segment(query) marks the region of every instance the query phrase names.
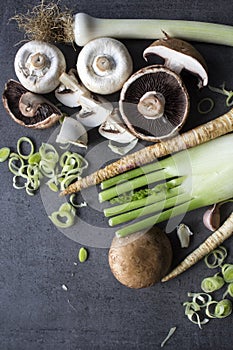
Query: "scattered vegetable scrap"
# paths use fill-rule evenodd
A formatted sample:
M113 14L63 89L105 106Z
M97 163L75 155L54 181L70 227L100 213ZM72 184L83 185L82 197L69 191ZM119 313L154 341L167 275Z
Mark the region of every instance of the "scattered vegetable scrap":
M168 334L161 344L161 347L165 347L164 346L167 342L172 336L176 330L176 327L172 327L169 331Z
M78 257L80 262L82 263L86 261L88 257L88 253L86 249L83 247L81 247L79 251Z
M184 272L192 266L203 258L209 253L215 249L220 245L228 238L232 236L233 232L233 212L231 214L219 229L217 230L211 235L196 249L191 253L172 271L166 276L162 280L163 283L175 277Z
M187 248L189 246L190 242L190 236L193 235L193 234L189 228L188 226L183 223L182 223L178 225L177 230L177 235L180 241L181 247L183 248Z
M204 278L201 284L201 288L204 292L196 293L188 293L188 295L193 300L182 303L185 308L185 313L191 322L198 325L200 329L204 324L208 323L210 318L224 318L229 316L232 312L232 303L229 299L225 299L228 294L232 297L233 265L231 264L223 264L221 270L212 277ZM226 249L222 246L217 249L212 251L207 257L211 256L211 255L215 257L221 254L221 263L222 265L226 257ZM223 295L222 300L219 301L213 300L213 293L225 286L227 284L228 284L226 292ZM227 272L230 272L230 279L228 274L226 274L227 269L231 269ZM219 267L219 265L214 264L215 268Z

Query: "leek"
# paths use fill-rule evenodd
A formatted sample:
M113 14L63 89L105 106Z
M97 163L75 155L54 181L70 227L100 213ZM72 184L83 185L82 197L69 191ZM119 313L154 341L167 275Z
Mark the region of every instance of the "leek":
M174 155L156 163L156 167L152 164L143 167L138 171L132 171L136 177L132 178L131 170L125 174L122 183L119 183L120 177L118 175L118 184L114 185L99 193L99 200L102 202L123 194L146 185L152 184L156 187L156 182L164 181L170 186L166 186L157 185L161 190L144 198L135 201L106 208L104 211L105 216L110 217L109 222L110 226L113 226L137 219L136 221L118 229L115 233L121 237L150 227L157 223L167 220L172 217L182 214L188 211L223 201L233 197L233 183L232 179L233 165L233 134L229 134L187 150L179 152Z

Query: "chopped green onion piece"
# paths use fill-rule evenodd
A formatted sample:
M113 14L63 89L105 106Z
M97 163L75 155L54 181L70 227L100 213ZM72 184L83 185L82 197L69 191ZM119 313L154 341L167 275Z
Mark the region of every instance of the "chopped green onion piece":
M78 257L80 262L81 262L81 263L86 261L88 256L87 250L83 247L81 247L79 251Z
M225 282L224 279L216 274L217 275L211 276L213 277L208 277L204 279L203 280L201 284L201 289L205 292L207 293L215 291L219 289L223 286Z
M50 182L48 185L51 191L55 192L59 192L57 191L59 190L57 185L53 182Z
M22 184L21 183L22 179L23 179L22 177L18 175L14 175L13 180L13 187L16 189L24 189L26 186L27 181L24 180Z
M214 107L214 101L210 98L206 97L206 98L201 99L198 104L197 107L198 112L201 114L206 114L210 112ZM209 108L204 110L203 108L202 110L202 105L208 103L209 103Z
M219 246L219 247L211 252L207 255L205 256L204 260L208 268L215 268L221 266L221 265L227 256L227 251L225 247L223 246Z
M77 175L69 175L65 177L61 182L61 190L63 190L67 188L73 181L77 180Z
M211 87L213 86L208 86L211 91L219 93L224 95L227 96L226 101L226 105L227 107L231 107L233 104L233 91L230 91L226 90L225 86L225 82L219 87L221 88Z
M232 283L233 281L233 264L224 264L222 267L222 274L225 281L225 282L230 283Z
M232 298L233 296L233 283L230 283L228 286L227 290L226 291L223 295L223 299L229 294Z
M8 147L4 147L0 149L0 162L3 162L7 160L10 154L10 149Z
M49 217L51 221L52 221L55 226L62 228L67 228L73 225L74 223L74 215L69 211L62 211L58 210L60 211L53 212ZM64 219L65 219L65 221L61 220Z
M232 305L231 301L227 299L224 299L218 302L216 301L212 301L208 303L206 310L206 315L211 318L224 318L228 316L232 313ZM210 307L212 306L215 305L214 311L212 312L210 311Z
M209 319L205 318L201 321L200 317L198 313L201 309L200 305L193 301L189 302L186 302L182 304L185 306L185 314L191 322L198 325L200 329L202 328L201 326L209 321Z
M168 340L169 340L176 330L176 327L172 327L169 331L168 334L161 344L161 347L163 347Z
M202 293L188 293L188 297L192 297L192 302L200 306L201 307L205 307L209 301L210 302L212 300L212 296L210 294L204 293L200 292ZM207 301L206 299L207 297Z
M50 163L55 164L58 162L59 158L59 157L58 153L53 145L46 143L42 143L42 144L39 149L39 153L42 159L45 161Z
M71 194L69 199L72 206L76 208L79 208L87 206L87 203L86 202L82 202L79 204L75 203L75 200L76 194Z
M40 164L39 163L41 159L41 156L39 152L37 152L33 154L29 157L28 162L28 164L32 165L36 164Z
M20 137L22 138L18 139L17 144L17 151L20 157L24 159L29 159L29 158L34 152L34 145L32 141L27 137ZM22 144L23 142L28 143L30 147L30 150L28 154L24 154L21 152Z
M60 158L59 162L61 167L65 167L64 166L66 162L66 160L72 153L70 151L67 151L63 153Z
M24 164L24 161L18 154L14 153L12 153L8 162L8 167L11 173L13 173L15 175L19 175L19 172L22 166L23 168ZM19 166L18 164L19 162Z

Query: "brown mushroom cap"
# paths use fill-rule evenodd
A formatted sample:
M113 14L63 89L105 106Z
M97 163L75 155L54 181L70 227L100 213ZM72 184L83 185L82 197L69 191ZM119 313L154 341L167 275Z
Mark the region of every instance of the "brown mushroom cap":
M186 120L189 110L189 98L188 93L180 77L176 73L165 67L160 65L153 65L141 69L132 75L124 85L121 92L119 104L119 108L123 119L131 132L137 137L145 140L154 142L163 139L168 138L180 130ZM161 114L161 108L157 109L157 99L163 108ZM151 113L151 109L155 110L154 119ZM148 113L143 113L143 109L148 109ZM142 100L145 105L141 107ZM150 102L155 98L154 103Z
M165 37L154 42L147 48L144 51L143 56L146 60L148 55L154 54L162 57L165 61L164 65L174 71L178 73L183 69L185 69L191 72L198 77L199 81L199 87L205 86L208 84L207 65L203 57L191 44L187 42L177 38L173 38L169 37L165 32Z
M37 94L30 92L25 88L18 82L14 80L10 80L5 84L5 89L2 96L3 104L6 110L13 120L19 124L26 127L31 128L40 129L47 128L51 126L57 122L62 116L62 114L58 108L56 107L49 101L43 97Z
M123 238L114 237L109 252L109 264L112 272L116 279L124 285L131 288L142 288L151 286L160 281L164 275L168 272L172 261L172 249L170 241L165 233L157 227L154 227L146 233L138 232Z

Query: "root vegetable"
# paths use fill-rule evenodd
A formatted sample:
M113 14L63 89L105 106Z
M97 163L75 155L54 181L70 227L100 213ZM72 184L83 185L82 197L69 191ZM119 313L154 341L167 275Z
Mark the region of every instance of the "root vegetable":
M196 249L190 254L172 271L162 279L162 282L165 282L171 279L176 277L180 274L184 272L203 258L209 253L223 243L227 239L232 236L233 232L233 212L231 214L221 227L212 234Z
M161 280L161 279L166 273L170 267L172 259L172 250L170 242L166 234L157 227L154 227L146 233L142 232L138 232L126 238L120 238L114 237L109 252L109 264L112 272L116 279L124 285L131 288L144 288L153 285Z
M196 128L175 137L166 141L163 141L154 145L146 147L139 151L122 158L115 162L77 181L69 186L65 191L61 192L61 195L70 194L100 183L108 179L113 178L112 181L110 179L111 186L115 184L120 180L128 180L127 173L120 177L116 177L116 176L134 168L136 172L132 172L134 177L138 176L143 173L140 169L135 169L136 168L153 161L160 157L168 155L178 151L190 148L216 138L229 132L233 131L233 108L229 112L218 118Z

